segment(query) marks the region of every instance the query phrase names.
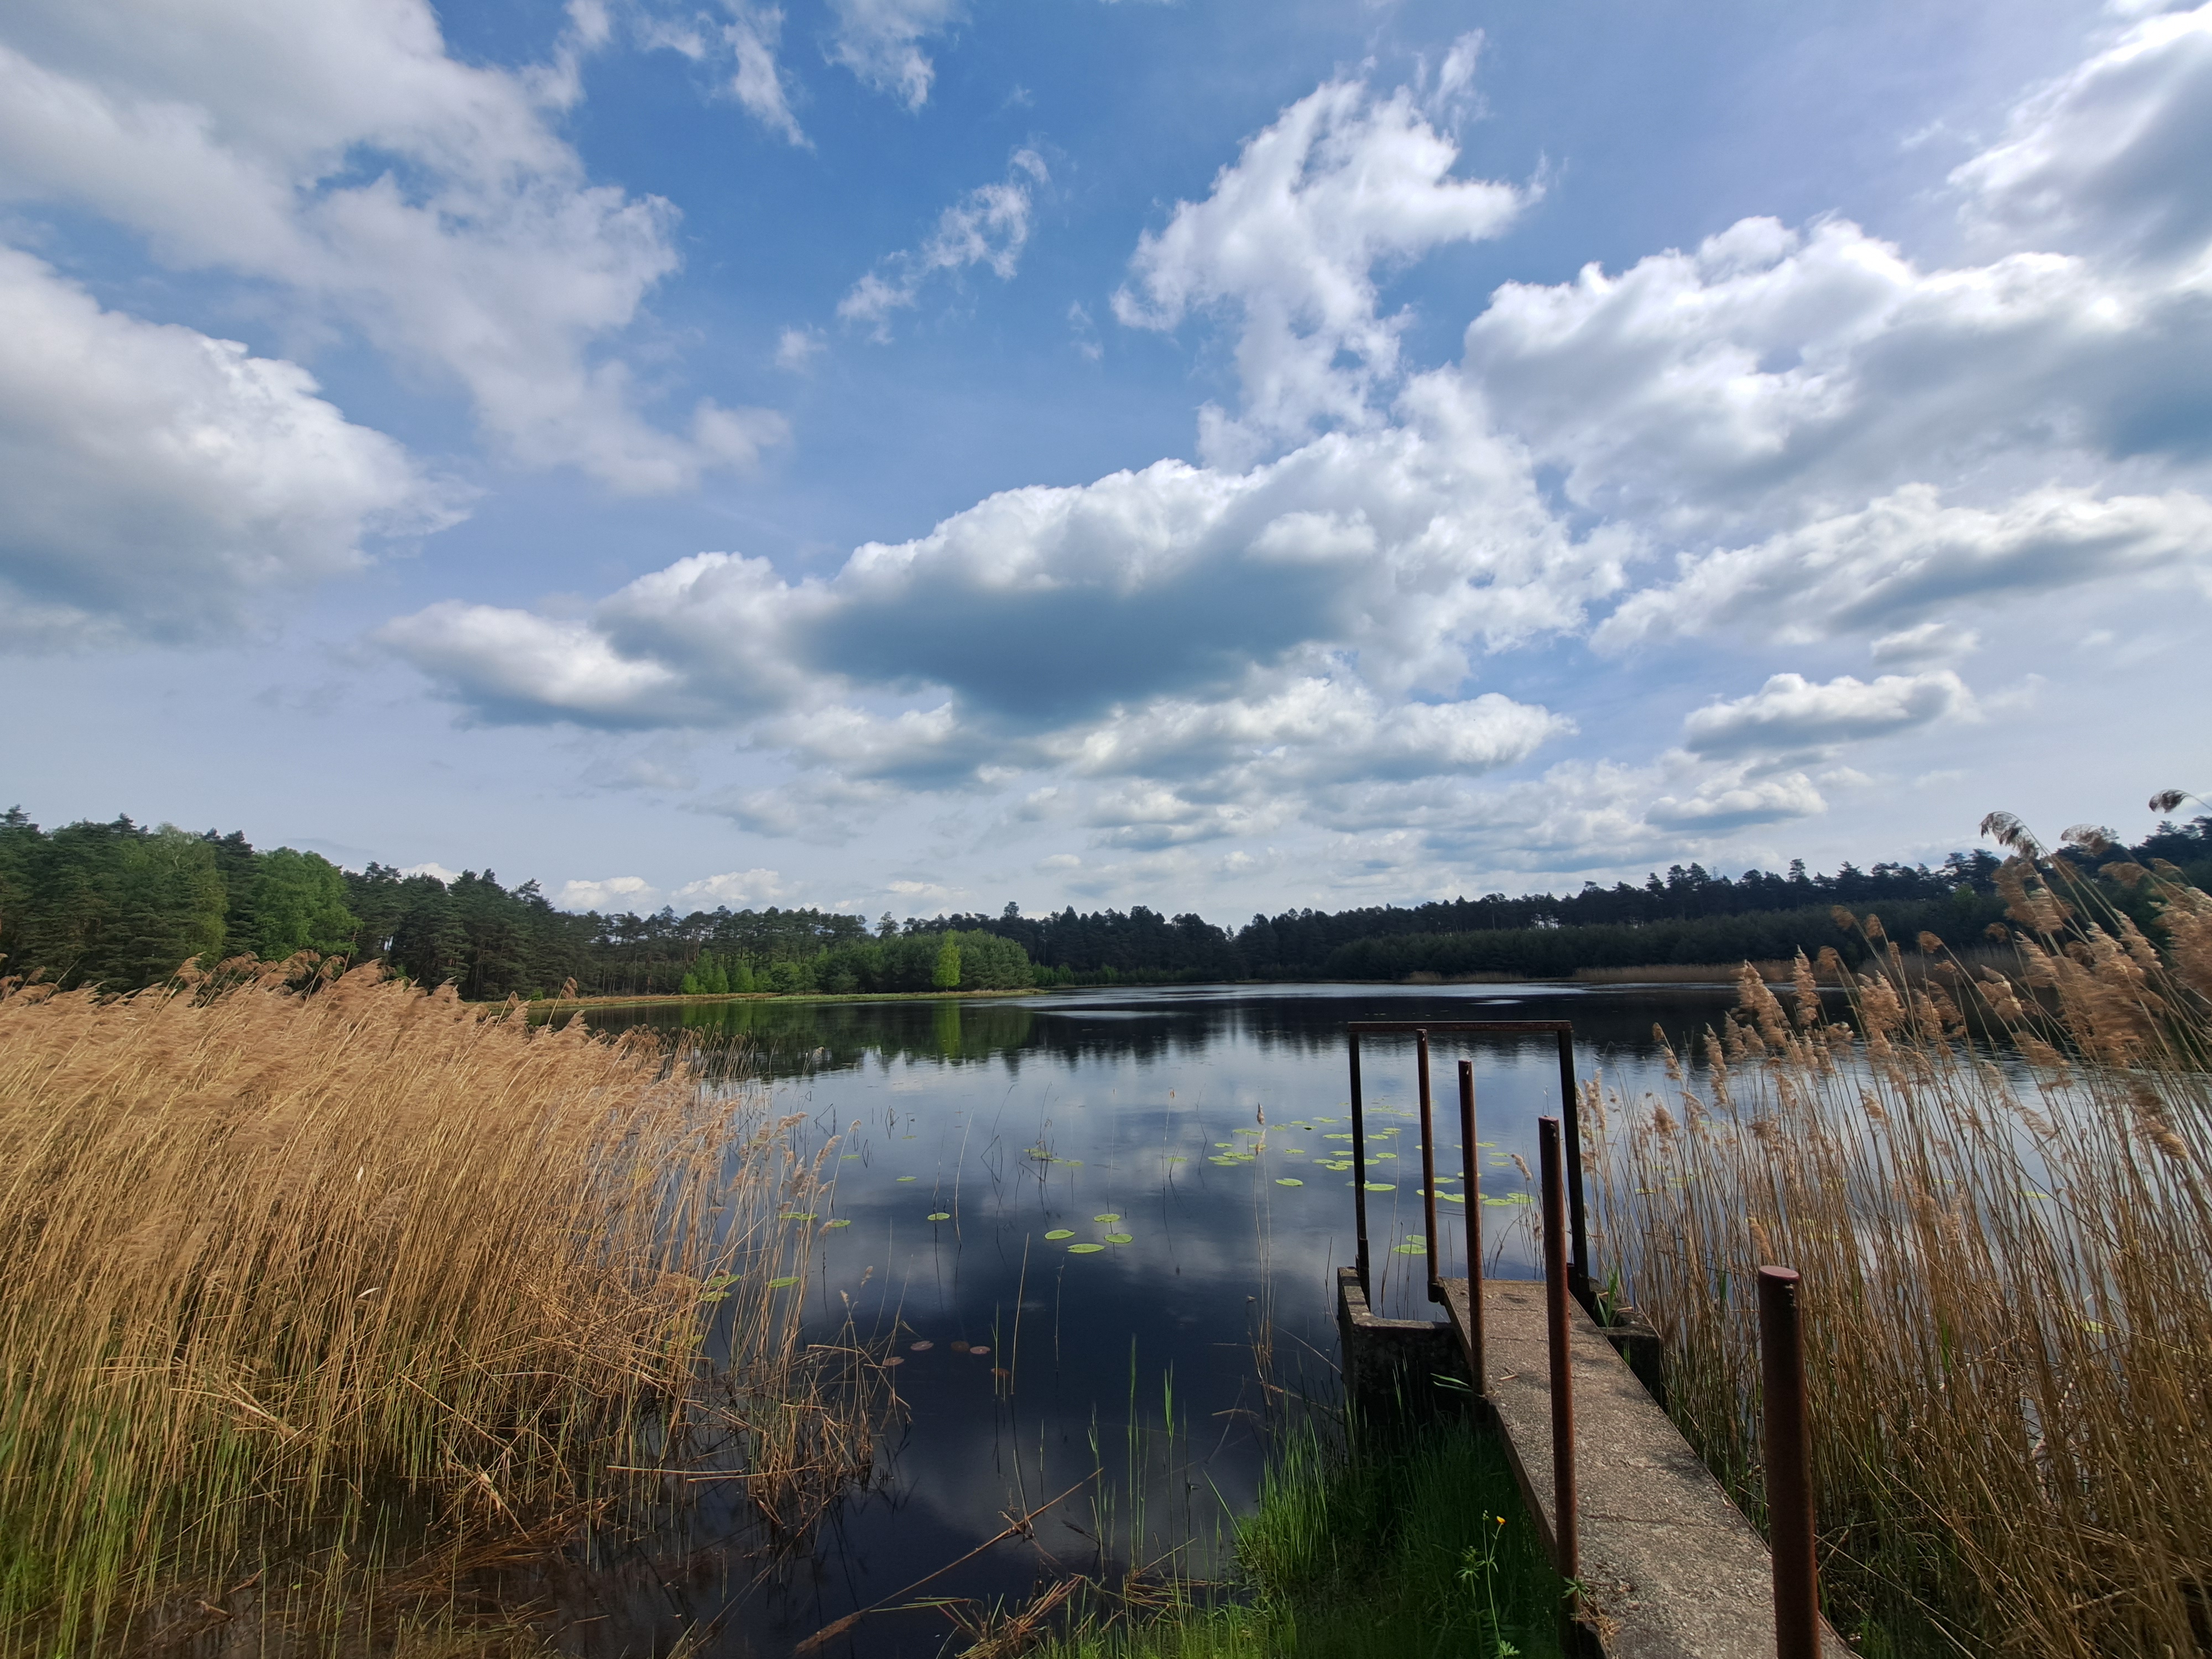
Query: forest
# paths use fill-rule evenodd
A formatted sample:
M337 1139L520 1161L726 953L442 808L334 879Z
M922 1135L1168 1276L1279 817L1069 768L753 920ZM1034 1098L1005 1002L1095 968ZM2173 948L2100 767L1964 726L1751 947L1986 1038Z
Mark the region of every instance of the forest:
M506 887L489 869L446 880L373 862L356 872L293 848L255 848L241 833L84 820L46 831L15 809L0 816L0 972L123 993L168 978L184 963L246 957L276 962L302 951L385 963L416 984L453 984L465 999L1006 990L1045 985L1402 978L1411 974L1564 975L1579 969L1773 959L1830 945L1850 958L1865 947L1833 913L1875 909L1894 938L1930 933L1956 950L1978 945L2002 915L1990 852L1954 853L1936 866L1887 863L1813 874L1796 860L1784 872L1712 873L1697 864L1568 894L1489 895L1414 905L1258 915L1233 932L1192 913L1168 916L1152 909L963 914L896 921L805 908L606 915L557 910L532 879ZM2212 886L2212 814L2160 827L2140 844L2082 858L2167 861L2198 886Z

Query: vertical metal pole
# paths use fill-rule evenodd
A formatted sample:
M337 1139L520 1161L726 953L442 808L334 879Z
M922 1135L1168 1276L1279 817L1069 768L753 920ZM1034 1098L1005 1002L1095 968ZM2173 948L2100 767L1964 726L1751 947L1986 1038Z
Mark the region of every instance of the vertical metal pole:
M1364 1184L1364 1139L1359 1037L1355 1031L1348 1033L1350 1063L1350 1101L1354 1144L1356 1249L1356 1270L1363 1294L1372 1304L1374 1294L1370 1273L1370 1254Z
M1565 1124L1566 1175L1572 1257L1571 1285L1579 1300L1589 1297L1590 1278L1588 1249L1578 1093L1576 1081L1571 1030L1558 1033L1559 1062Z
M1761 1266L1758 1282L1765 1427L1764 1458L1771 1550L1778 1659L1819 1659L1820 1638L1814 1514L1802 1341L1798 1302L1800 1274L1784 1267Z
M1571 1580L1578 1574L1579 1540L1570 1352L1565 1208L1559 1119L1545 1117L1539 1121L1543 1206L1543 1246L1546 1275L1555 1518L1556 1571Z
M1465 1225L1468 1291L1468 1358L1475 1392L1480 1395L1488 1392L1483 1320L1483 1265L1481 1256L1480 1199L1477 1164L1475 1094L1472 1060L1464 1059L1458 1062L1459 1112L1462 1152L1462 1194L1467 1212Z
M1417 1031L1417 1068L1419 1118L1422 1139L1422 1187L1428 1297L1433 1303L1443 1299L1439 1273L1437 1228L1434 1178L1434 1131L1428 1031L1423 1029Z

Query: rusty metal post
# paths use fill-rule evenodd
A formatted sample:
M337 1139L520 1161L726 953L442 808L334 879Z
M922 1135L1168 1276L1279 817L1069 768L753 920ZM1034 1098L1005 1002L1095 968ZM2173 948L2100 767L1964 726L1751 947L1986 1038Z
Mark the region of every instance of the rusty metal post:
M1356 1241L1356 1271L1363 1294L1373 1306L1374 1294L1370 1269L1370 1251L1364 1184L1364 1135L1359 1040L1358 1032L1349 1032L1350 1097L1356 1175L1354 1183Z
M1758 1285L1765 1428L1764 1460L1772 1562L1778 1659L1819 1659L1820 1637L1814 1511L1802 1340L1798 1304L1800 1274L1787 1267L1764 1265L1759 1269Z
M1437 1212L1434 1181L1434 1133L1429 1038L1425 1028L1417 1031L1417 1072L1419 1119L1422 1140L1422 1188L1428 1298L1433 1303L1443 1299L1439 1272Z
M1542 1218L1548 1337L1555 1524L1555 1569L1564 1578L1573 1579L1578 1575L1579 1539L1571 1369L1565 1202L1560 1120L1546 1116L1539 1121L1543 1214Z
M1468 1291L1468 1357L1475 1393L1481 1395L1487 1393L1487 1377L1484 1341L1480 1210L1476 1139L1477 1134L1474 1069L1470 1060L1458 1061L1459 1115L1462 1153L1462 1195L1466 1209L1465 1231Z
M1565 1127L1566 1177L1571 1248L1571 1287L1578 1300L1588 1301L1590 1280L1578 1097L1571 1030L1558 1032L1558 1053Z

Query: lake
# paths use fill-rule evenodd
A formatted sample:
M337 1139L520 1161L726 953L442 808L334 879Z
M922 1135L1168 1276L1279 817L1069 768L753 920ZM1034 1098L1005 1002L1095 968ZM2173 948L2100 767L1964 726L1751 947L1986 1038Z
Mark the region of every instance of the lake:
M1269 1410L1298 1392L1328 1395L1336 1353L1332 1274L1354 1251L1349 1156L1345 1021L1565 1018L1574 1022L1577 1075L1634 1091L1665 1085L1650 1029L1693 1032L1734 1004L1732 987L1303 985L1086 989L1002 1000L814 1004L766 1001L587 1012L595 1028L686 1026L708 1042L744 1041L779 1111L805 1114L803 1143L829 1152L833 1188L809 1204L819 1237L802 1296L810 1337L834 1340L849 1318L871 1345L894 1354L902 1420L888 1429L874 1478L766 1583L745 1582L716 1540L744 1530L744 1517L703 1510L687 1547L600 1564L597 1620L562 1637L578 1652L641 1651L693 1624L717 1621L701 1654L780 1656L831 1621L900 1592L1072 1487L1034 1526L931 1580L913 1597L1018 1598L1046 1576L1132 1562L1206 1577L1224 1566L1230 1528L1255 1498ZM1432 1041L1440 1172L1458 1170L1455 1060L1475 1060L1481 1194L1438 1206L1445 1272L1462 1272L1466 1219L1479 1214L1488 1272L1534 1277L1534 1195L1537 1117L1559 1110L1556 1045L1547 1036ZM1435 1317L1425 1300L1413 1038L1364 1038L1370 1238L1383 1313ZM820 1651L918 1657L942 1650L951 1626L940 1610L875 1613Z

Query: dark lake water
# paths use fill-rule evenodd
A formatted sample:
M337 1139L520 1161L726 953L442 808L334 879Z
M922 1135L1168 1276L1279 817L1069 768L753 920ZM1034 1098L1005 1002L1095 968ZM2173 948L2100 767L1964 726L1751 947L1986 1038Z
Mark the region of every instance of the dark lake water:
M917 1597L1018 1598L1046 1575L1139 1560L1204 1576L1222 1565L1230 1528L1255 1498L1273 1389L1328 1395L1336 1358L1331 1275L1353 1255L1353 1170L1322 1167L1347 1158L1346 1020L1571 1019L1578 1073L1637 1091L1662 1083L1650 1028L1694 1031L1734 1002L1729 987L1304 986L1094 989L994 1001L702 1005L591 1013L595 1027L689 1025L707 1039L744 1039L780 1111L805 1113L811 1147L835 1137L834 1188L811 1205L821 1231L802 1296L810 1334L830 1340L850 1317L864 1337L896 1346L900 1420L887 1431L874 1479L767 1583L744 1580L713 1546L721 1518L708 1509L684 1559L635 1562L621 1605L571 1636L597 1651L649 1651L689 1625L719 1620L702 1653L779 1659L826 1624L896 1593L1072 1486L1035 1527L931 1581ZM1482 1192L1438 1207L1446 1272L1462 1271L1468 1221L1480 1216L1489 1272L1534 1276L1533 1188L1514 1159L1536 1165L1536 1118L1559 1110L1557 1048L1545 1036L1432 1041L1440 1171L1459 1168L1455 1062L1475 1060ZM1423 1234L1413 1039L1364 1039L1370 1237L1384 1313L1428 1318L1420 1254L1393 1248ZM940 1610L871 1614L823 1653L916 1656L939 1653L952 1627Z

